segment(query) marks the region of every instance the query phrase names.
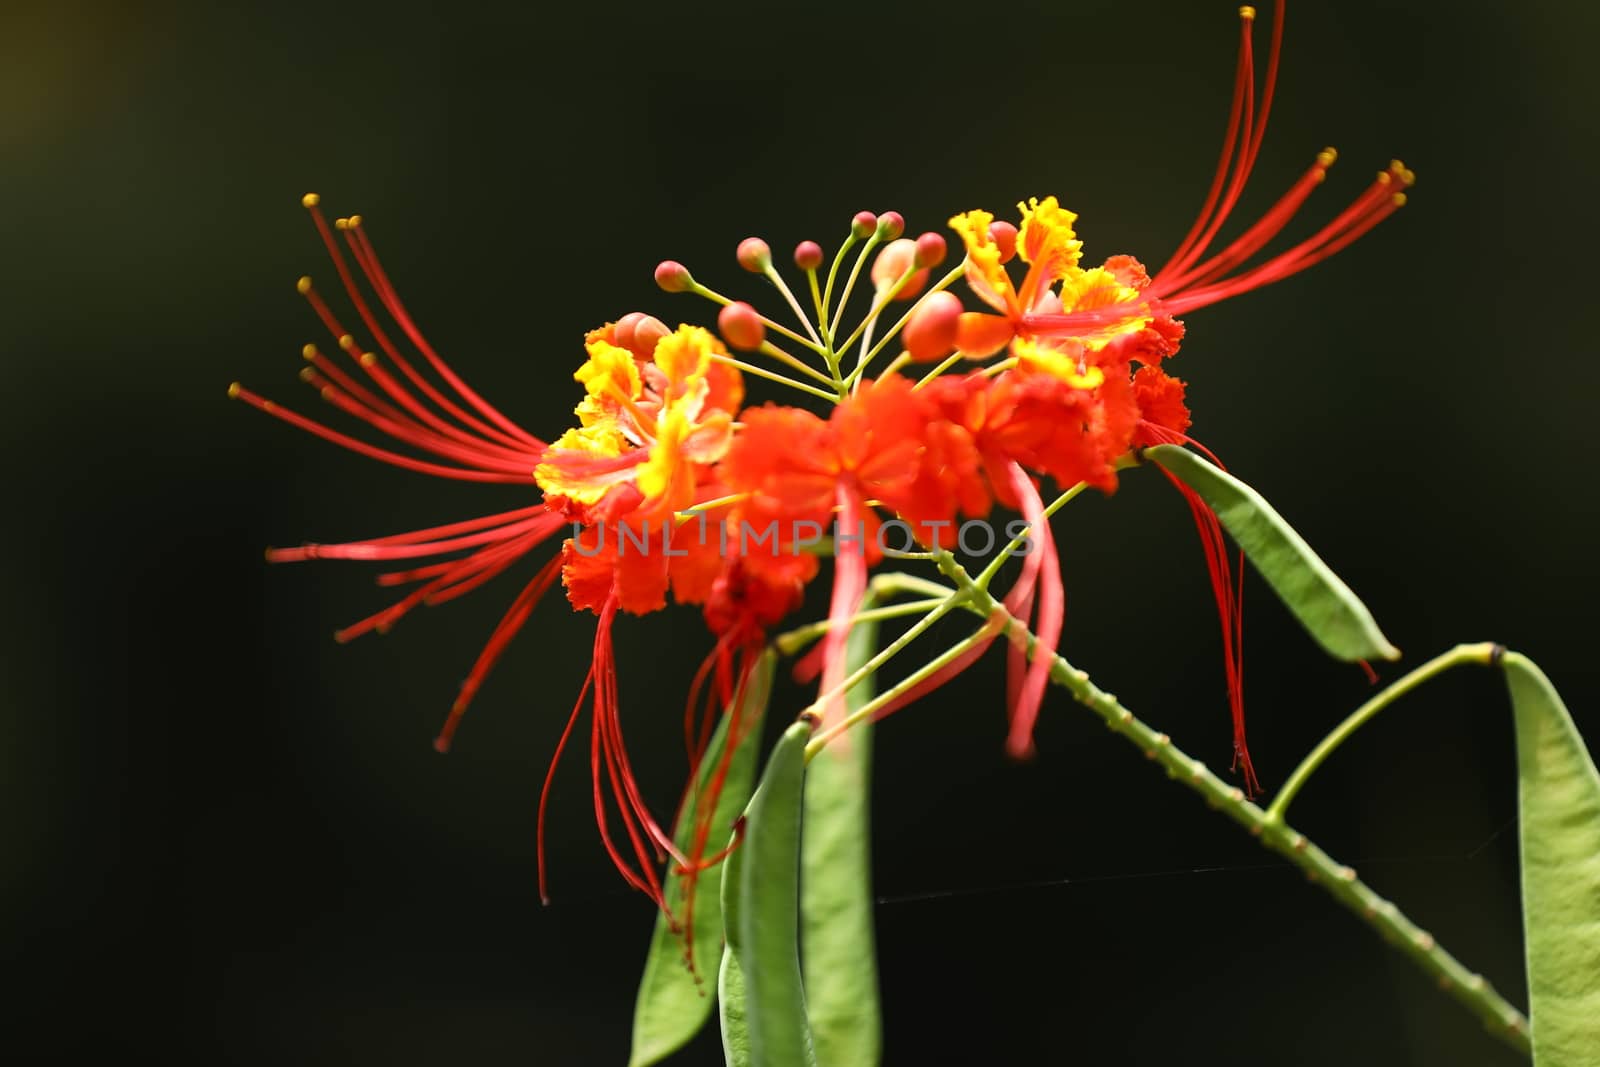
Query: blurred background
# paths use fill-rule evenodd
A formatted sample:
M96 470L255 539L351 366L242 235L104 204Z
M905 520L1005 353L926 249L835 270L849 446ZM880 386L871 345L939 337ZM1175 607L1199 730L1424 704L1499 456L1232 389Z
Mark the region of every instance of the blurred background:
M296 378L301 344L327 340L293 285L302 272L334 280L298 198L314 188L332 216L360 212L418 321L461 373L526 427L551 436L569 423L583 331L630 310L709 322L711 307L655 290L651 267L669 256L736 296L762 293L732 260L741 237L837 244L853 211L899 209L916 232L965 209L1054 193L1078 213L1089 261L1122 251L1161 263L1203 200L1226 116L1237 28L1231 3L889 6L23 3L0 12L0 318L9 402L0 456L7 495L0 887L9 996L4 1040L14 1061L148 1052L170 1063L622 1063L653 909L612 871L595 836L582 751L558 774L551 809L552 906L538 905L533 830L540 779L584 672L593 625L554 599L542 606L478 699L447 758L429 747L457 686L517 586L515 577L342 648L328 634L387 603L359 565L265 566L262 546L381 535L520 505L527 493L440 482L371 464L225 400L233 379L318 417L330 413ZM1237 232L1330 143L1342 158L1289 234L1309 234L1398 154L1420 175L1410 206L1349 251L1309 273L1192 316L1181 357L1199 437L1274 502L1372 608L1411 666L1459 641L1496 639L1537 659L1600 745L1594 409L1600 386L1591 318L1596 170L1592 8L1348 1L1291 4L1277 107ZM1513 1064L1517 1060L1373 934L1058 694L1046 705L1035 762L1006 760L999 654L879 732L875 856L888 1063L981 1062ZM1429 685L1349 742L1296 802L1295 822L1523 1006L1512 727L1500 679L1467 671ZM1159 477L1132 471L1114 498L1083 498L1056 520L1069 594L1065 652L1139 713L1213 767L1228 763L1229 728L1216 619L1187 509ZM1256 766L1269 789L1369 690L1358 670L1325 660L1259 581L1247 590L1247 696ZM680 698L709 640L692 610L618 625L624 723L648 796L665 812L682 781ZM680 1062L720 1063L713 1028ZM793 686L780 692L775 719L803 705Z

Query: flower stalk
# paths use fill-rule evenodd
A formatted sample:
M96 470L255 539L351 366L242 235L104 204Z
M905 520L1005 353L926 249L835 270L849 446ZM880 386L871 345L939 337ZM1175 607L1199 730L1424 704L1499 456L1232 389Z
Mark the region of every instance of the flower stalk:
M1308 879L1415 962L1444 991L1481 1018L1490 1032L1523 1055L1531 1055L1528 1020L1521 1011L1504 999L1483 976L1466 967L1391 902L1360 880L1353 868L1340 863L1283 820L1282 814L1293 794L1287 785L1277 801L1266 810L1246 799L1243 790L1222 779L1201 762L1179 749L1168 735L1151 728L1059 654L1052 654L1049 678L1100 717L1111 730L1128 740L1170 777L1200 795L1212 809L1223 812L1269 849L1303 871ZM1356 712L1313 753L1289 781L1297 789L1337 744L1383 707L1427 679L1463 662L1492 663L1496 658L1493 645L1463 645L1425 664ZM960 606L987 619L1003 618L1012 639L1026 642L1032 655L1035 637L967 573L950 552L938 552L939 569L955 583ZM877 579L879 589L927 594L944 586L911 576L884 574Z

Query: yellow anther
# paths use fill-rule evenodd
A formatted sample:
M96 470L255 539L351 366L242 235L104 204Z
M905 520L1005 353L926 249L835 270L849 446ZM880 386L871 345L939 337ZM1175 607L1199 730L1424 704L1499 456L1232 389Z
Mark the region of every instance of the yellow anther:
M308 276L303 276L298 279L296 285L297 291L302 294L308 293L312 288L312 279Z
M360 354L359 361L363 367L371 367L377 363L377 358L373 353L369 352Z
M319 353L317 347L313 344L306 344L302 350L302 354L303 358L309 361L314 360Z
M320 202L320 198L318 194L314 193L307 193L302 198L302 205L307 208L311 208L317 206Z
M338 343L341 349L348 351L354 351L356 347L354 339L350 334L343 334L338 339Z
M1404 206L1407 201L1407 196L1403 193L1397 193L1393 195L1393 202L1396 207Z
M362 216L358 214L354 214L347 219L347 221L349 228L354 229L359 227L362 223Z
M1248 5L1244 5L1239 8L1239 17L1245 21L1253 20L1256 16L1256 9L1252 6Z
M316 372L312 367L304 367L299 371L299 376L301 380L309 383L314 379Z
M1316 158L1319 165L1323 167L1328 167L1334 164L1338 157L1337 151L1334 147L1330 146L1320 152Z
M342 217L340 218L336 218L334 222L335 228L342 231L346 229L348 225L348 220Z
M236 381L231 383L228 388L228 397L234 399L239 397L242 387L240 383Z

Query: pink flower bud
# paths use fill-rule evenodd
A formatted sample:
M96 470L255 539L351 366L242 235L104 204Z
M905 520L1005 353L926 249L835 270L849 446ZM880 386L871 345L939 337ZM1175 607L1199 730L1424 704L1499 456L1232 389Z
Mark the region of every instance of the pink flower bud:
M961 301L952 293L941 291L929 296L917 309L903 331L902 340L913 361L928 362L943 358L954 350L959 319L963 311Z
M764 341L765 327L759 315L750 304L742 302L735 302L722 308L718 316L718 328L727 344L734 349L749 351L758 349Z
M989 225L989 236L1000 251L1000 260L1002 264L1010 261L1015 255L1018 232L1016 227L1009 222L995 221Z
M794 262L797 268L807 271L817 270L823 263L823 251L818 243L811 241L802 241L796 247L794 253Z
M898 238L904 233L905 227L904 217L899 213L894 211L888 211L877 218L877 233L880 240L893 240Z
M886 244L875 258L871 270L871 278L877 292L881 294L891 287L909 270L916 266L917 243L903 237ZM926 284L928 276L927 270L920 270L911 276L896 295L895 299L908 300L919 294Z
M853 236L859 239L864 238L876 231L877 223L877 217L871 212L863 211L856 214L852 220L851 231Z
M642 312L632 312L620 318L613 328L613 340L616 345L628 350L639 360L647 361L652 358L657 342L671 332L659 319Z
M916 255L915 261L917 266L923 268L931 268L943 262L947 253L947 245L942 235L932 231L921 234L915 241Z
M752 273L763 273L770 267L771 261L770 248L764 240L754 237L749 237L740 242L737 249L736 256L741 267Z
M679 262L667 260L660 263L655 269L654 278L658 287L667 292L686 292L693 286L693 280L687 268Z

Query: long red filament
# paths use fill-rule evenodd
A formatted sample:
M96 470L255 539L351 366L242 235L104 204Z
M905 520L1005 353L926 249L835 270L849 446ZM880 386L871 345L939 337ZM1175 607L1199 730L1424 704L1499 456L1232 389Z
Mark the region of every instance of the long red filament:
M1237 558L1238 578L1236 583L1225 536L1217 516L1201 496L1176 476L1161 468L1163 474L1183 496L1192 516L1200 539L1219 619L1223 648L1226 683L1233 730L1234 769L1241 773L1246 793L1253 796L1261 791L1247 745L1243 690L1243 641L1242 614L1244 563L1242 551ZM1166 443L1191 443L1204 452L1220 469L1221 464L1212 453L1185 435L1148 423L1140 423L1145 433Z

